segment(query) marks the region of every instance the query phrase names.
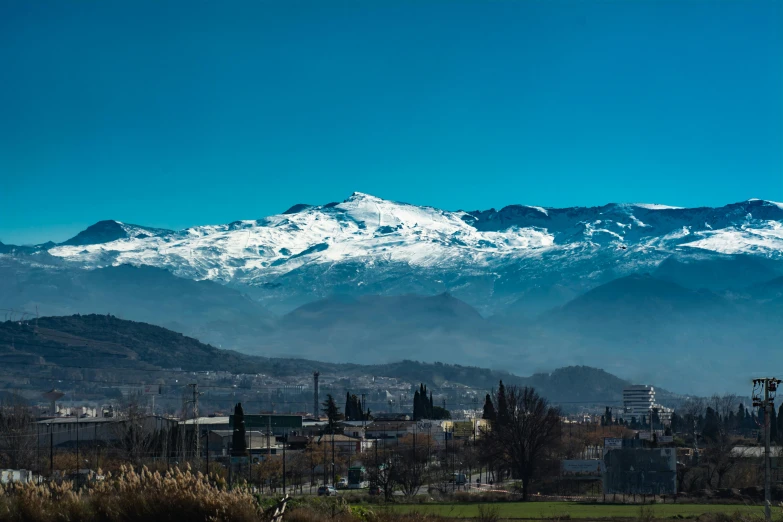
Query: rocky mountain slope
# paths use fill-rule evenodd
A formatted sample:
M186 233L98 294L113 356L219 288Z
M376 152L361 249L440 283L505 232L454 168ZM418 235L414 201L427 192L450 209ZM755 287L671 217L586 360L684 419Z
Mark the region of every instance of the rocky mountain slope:
M393 202L356 192L344 202L315 206L298 204L278 216L174 231L108 221L99 222L60 245L16 246L0 244L0 306L9 317L23 310L29 314L108 313L165 326L214 344L254 354L370 364L410 359L428 362L444 361L529 374L566 365L600 366L627 379L658 382L677 391L707 393L729 389L738 393L761 361L777 365L776 343L781 334L783 255L783 204L753 199L717 208L686 209L644 204L611 204L600 207L556 209L514 205L495 211L448 211Z
M644 204L611 204L599 207L561 209L514 205L495 211L449 211L389 201L357 192L343 202L316 206L300 204L277 216L173 231L107 221L97 223L61 245L42 245L37 251L49 255L29 262L51 263L53 257L68 266L95 268L128 264L163 268L178 276L198 280L210 280L238 287L280 314L307 302L337 294L436 294L448 291L487 315L502 310L529 292L546 292L553 287L566 289L563 295L576 294L620 276L655 270L667 257L719 259L738 255L767 261L769 271L779 275L783 252L783 204L753 199L716 208L681 208ZM4 245L4 252L28 253L24 248Z

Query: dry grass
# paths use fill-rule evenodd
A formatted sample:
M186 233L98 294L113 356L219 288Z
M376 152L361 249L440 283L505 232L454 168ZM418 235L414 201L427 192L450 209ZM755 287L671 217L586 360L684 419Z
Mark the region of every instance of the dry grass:
M161 472L144 468L139 472L123 467L115 474L107 473L105 480L93 482L77 491L71 482L36 484L15 484L0 487L0 522L53 522L57 521L136 522L155 520L166 520L170 522L201 520L212 522L259 522L267 519L265 508L276 503L276 499L258 497L243 486L228 489L224 479L215 475L205 476L199 472L193 473L189 467L183 470L175 468ZM337 522L427 522L445 520L442 516L414 512L404 513L393 513L374 510L372 505L350 505L343 498L293 498L285 515L286 522L312 522L326 520Z
M105 480L93 483L79 491L74 490L73 484L69 482L57 483L13 485L0 488L0 521L46 522L60 520L98 520L108 522L122 522L162 519L173 521L199 520L222 521L257 521L263 519L258 500L244 488L227 489L221 480L209 480L200 473L175 469L166 473L152 472L145 468L139 473L124 467L117 475L108 474Z

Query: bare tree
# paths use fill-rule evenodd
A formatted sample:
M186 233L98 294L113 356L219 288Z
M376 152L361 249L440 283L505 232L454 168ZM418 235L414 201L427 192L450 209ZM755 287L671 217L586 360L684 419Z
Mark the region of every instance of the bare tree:
M37 440L34 428L34 420L30 409L19 400L0 405L0 467L16 469L31 469L35 461Z
M124 451L127 459L135 466L140 466L145 458L152 456L167 434L159 433L149 425L149 420L145 412L145 408L141 405L139 395L131 394L121 413L121 417L116 424L113 423L119 449Z
M391 472L402 493L407 497L411 497L417 494L420 488L424 484L428 465L428 448L426 435L418 436L414 434L404 437L396 448L392 455Z
M531 482L548 451L557 444L560 434L560 410L552 406L532 388L509 386L505 388L505 399L508 410L508 420L504 422L496 421L487 434L487 442L494 452L503 452L522 482L522 491L523 501L528 499Z
M679 409L682 413L681 417L685 428L692 436L695 442L699 428L699 420L704 418L706 407L704 400L696 397L692 397L683 402Z
M386 445L383 446L383 452L374 459L370 461L370 466L367 467L368 475L370 483L379 487L387 501L391 500L394 493L398 486L398 474L394 471L394 467L397 463L394 454L388 450Z

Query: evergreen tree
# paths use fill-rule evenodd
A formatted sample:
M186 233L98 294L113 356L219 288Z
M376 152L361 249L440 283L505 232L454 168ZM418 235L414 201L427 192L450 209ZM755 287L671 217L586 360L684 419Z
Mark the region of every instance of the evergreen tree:
M433 396L432 391L430 391L429 402L429 407L430 417L435 418L433 417L434 413L434 409Z
M501 379L497 394L497 409L496 422L501 426L509 425L510 419L505 387Z
M671 418L671 423L670 425L672 433L678 433L681 428L682 428L681 424L682 422L680 416L675 412L673 412Z
M783 403L782 403L778 411L777 416L777 433L779 438L783 439Z
M353 411L351 399L350 392L346 392L346 399L344 411L345 413L345 419L349 421L354 420L353 417Z
M341 414L332 395L328 394L326 400L322 404L323 410L322 408L323 413L327 416L328 422L328 433L334 433L336 428L336 423L340 420Z
M235 405L232 439L232 444L231 455L237 457L242 457L247 455L246 433L243 409L240 402Z
M416 421L420 420L423 418L422 416L419 390L416 390L414 394L413 403L413 420Z
M431 416L433 420L447 420L451 419L450 412L443 407L435 406L432 416Z
M657 407L652 409L651 418L651 426L654 430L655 429L660 425L660 418Z
M703 428L702 431L702 437L707 441L717 441L720 435L720 420L718 414L711 407L707 407L705 415Z
M483 409L482 419L488 420L490 422L494 422L496 419L496 414L494 405L491 398L490 394L486 394L485 401Z
M613 423L612 413L611 408L607 407L605 409L605 416L606 425L612 425Z

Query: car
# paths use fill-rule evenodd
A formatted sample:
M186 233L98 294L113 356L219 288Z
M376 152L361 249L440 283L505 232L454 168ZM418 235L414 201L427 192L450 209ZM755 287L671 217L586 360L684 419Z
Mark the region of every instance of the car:
M369 494L372 495L381 495L381 489L378 485L374 485L369 487Z
M336 489L333 486L327 485L319 487L317 492L318 496L336 496L338 493Z
M337 485L337 489L346 489L348 486L348 482L347 478L342 478L338 481Z

